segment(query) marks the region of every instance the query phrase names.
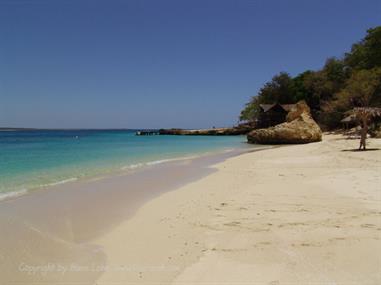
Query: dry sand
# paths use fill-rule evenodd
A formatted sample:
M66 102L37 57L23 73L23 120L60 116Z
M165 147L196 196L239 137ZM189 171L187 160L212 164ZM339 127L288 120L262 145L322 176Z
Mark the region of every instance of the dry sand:
M132 218L125 221L92 242L102 247L106 257L106 265L96 284L289 284L381 284L381 150L362 152L347 151L358 147L358 140L348 140L338 135L325 135L322 143L288 146L240 155L215 165L218 171L174 191L165 193L143 205ZM381 148L381 140L370 140L369 148Z

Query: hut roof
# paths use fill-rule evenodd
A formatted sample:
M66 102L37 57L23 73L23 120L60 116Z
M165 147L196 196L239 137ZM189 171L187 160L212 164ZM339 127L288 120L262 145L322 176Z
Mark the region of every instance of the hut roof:
M350 115L341 120L342 123L347 123L354 122L356 120L356 116L354 115Z
M368 117L380 117L381 115L381 108L377 107L357 107L352 110L352 114L356 116L357 117L367 116Z
M275 106L277 104L260 104L260 106L264 112L266 112Z
M272 109L276 106L280 106L284 111L288 112L296 105L294 104L281 104L275 103L273 104L260 104L260 106L264 112L267 112Z

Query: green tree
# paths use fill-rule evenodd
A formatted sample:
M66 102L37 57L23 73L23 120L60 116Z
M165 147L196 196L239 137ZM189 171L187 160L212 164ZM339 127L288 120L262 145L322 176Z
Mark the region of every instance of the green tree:
M322 69L315 71L304 71L292 79L288 73L282 72L273 77L271 81L266 83L260 90L245 106L240 115L240 120L250 120L256 117L260 109L259 105L272 103L276 102L285 104L288 103L295 103L300 100L305 100L314 112L313 113L319 124L332 128L339 126L343 114L355 107L381 107L381 26L367 30L365 38L353 45L350 52L345 54L344 58L340 59L332 57L327 59Z
M282 72L273 77L271 81L266 83L260 90L257 96L252 97L249 103L246 104L240 115L240 120L253 120L257 115L260 109L259 104L269 104L277 102L285 104L295 102L294 94L292 87L292 78L288 73Z
M350 67L354 69L371 69L375 67L381 67L381 26L377 26L379 27L368 29L367 34L364 39L357 43L352 46L351 52L346 54L345 59L346 64Z
M381 68L374 68L369 70L365 70L365 69L354 72L347 82L345 88L334 95L334 100L327 104L327 110L333 110L341 112L345 112L355 107L371 107L369 106L377 107L381 105Z
M258 98L257 96L253 96L250 101L246 104L244 109L241 111L239 119L241 120L239 121L251 121L255 119L259 111L259 105Z
M316 109L318 103L314 98L313 90L306 85L310 77L314 76L314 72L309 70L298 75L294 78L292 80L292 85L291 87L294 99L296 102L301 100L305 100L309 106L313 109Z
M341 90L345 84L346 79L349 77L349 72L342 60L334 58L328 58L322 70L315 72L310 73L304 77L304 86L306 91L306 95L305 99L312 109L320 110L324 102L332 100L334 94Z
M338 59L334 57L332 57L327 59L323 68L322 71L327 81L331 82L332 86L331 88L334 90L340 89L348 78L349 78L350 74L348 69L343 60Z

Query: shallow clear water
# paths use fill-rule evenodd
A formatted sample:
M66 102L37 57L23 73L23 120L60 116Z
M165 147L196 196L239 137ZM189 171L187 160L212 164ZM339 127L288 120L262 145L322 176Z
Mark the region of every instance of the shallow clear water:
M135 131L121 130L34 130L32 131L8 131L0 132L0 199L45 186L75 180L79 178L95 176L109 173L115 171L124 171L149 164L159 163L168 159L172 159L203 154L205 153L245 147L245 137L241 136L135 136Z

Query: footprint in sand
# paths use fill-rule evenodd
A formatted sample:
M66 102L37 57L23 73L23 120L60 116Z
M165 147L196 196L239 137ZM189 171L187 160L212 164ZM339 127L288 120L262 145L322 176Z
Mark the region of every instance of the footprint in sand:
M362 224L361 227L366 228L373 228L376 226L373 224Z
M234 222L225 223L224 225L229 226L237 226L241 225L241 223L236 221L232 221Z
M297 212L309 212L309 211L303 208L299 209L298 208Z
M281 224L278 226L279 228L286 227L291 226L289 227L298 226L306 226L306 224L304 223L292 222L294 223L289 223Z
M323 245L320 243L313 243L303 242L305 243L300 243L299 246L306 247L319 247ZM297 246L296 244L295 246Z
M271 209L269 210L264 210L267 212L273 212L273 213L277 212L277 210Z
M270 245L273 243L266 241L262 241L264 242L260 242L255 245Z
M343 241L347 239L348 238L342 237L337 237L329 239L329 241Z

